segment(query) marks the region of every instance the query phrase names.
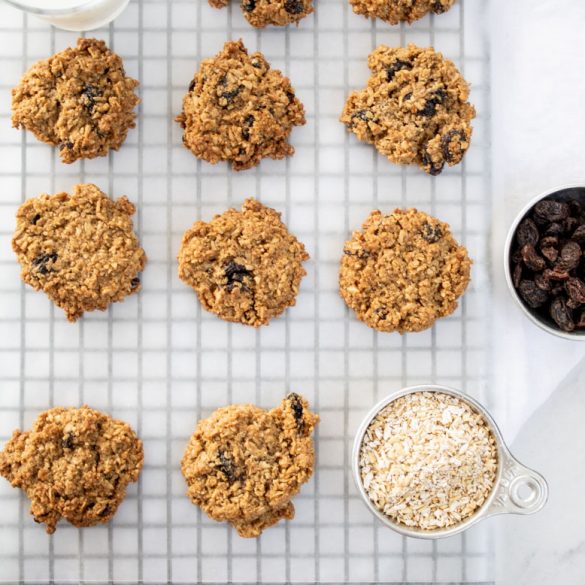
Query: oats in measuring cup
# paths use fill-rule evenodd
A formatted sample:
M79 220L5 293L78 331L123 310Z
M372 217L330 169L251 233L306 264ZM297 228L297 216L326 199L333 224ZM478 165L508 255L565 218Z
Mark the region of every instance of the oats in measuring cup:
M411 528L433 530L451 527L473 515L485 502L494 486L498 463L495 439L483 416L461 400L448 394L436 392L415 392L394 400L379 412L370 424L364 436L360 452L360 475L366 493L375 506L392 521Z

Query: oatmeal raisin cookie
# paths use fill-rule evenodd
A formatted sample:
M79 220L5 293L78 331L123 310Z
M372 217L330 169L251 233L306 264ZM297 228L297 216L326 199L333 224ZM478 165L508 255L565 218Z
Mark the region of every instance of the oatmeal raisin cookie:
M311 433L320 418L309 410L307 401L297 394L291 392L279 406L269 411L252 405L232 405L218 409L208 418L200 420L186 448L182 462L182 471L188 486L188 495L192 502L201 507L213 520L230 522L242 537L257 537L266 528L284 518L291 519L295 516L291 499L312 475L314 466L314 448Z
M457 300L465 291L470 279L471 262L465 248L457 243L452 236L448 224L415 209L396 209L392 214L384 215L379 211L371 212L360 230L356 230L345 244L339 272L340 291L343 298L359 319L378 331L389 332L397 331L401 333L421 331L432 326L436 319L449 315L457 308Z
M351 93L347 100L340 120L361 140L374 145L379 152L395 164L416 164L428 174L439 175L446 164L452 166L460 162L470 145L472 129L471 121L475 116L475 108L468 102L469 86L454 64L432 48L423 49L411 44L405 48L392 48L382 45L369 55L368 64L372 72L365 89Z
M176 118L184 130L183 141L196 157L214 164L223 161L229 162L234 170L245 170L257 165L263 157L281 159L294 153L294 147L287 142L293 127L305 124L304 108L294 92L289 79L278 70L272 69L261 53L249 54L241 41L226 43L222 51L213 58L204 60L191 83L183 101L183 112Z
M15 487L21 488L31 501L31 512L36 522L45 524L47 533L54 533L59 519L64 518L76 527L83 527L106 523L113 517L125 496L127 484L137 481L143 462L143 448L142 443L128 424L88 407L84 406L80 408L53 408L39 415L29 432L16 430L0 454L0 474Z
M129 129L134 127L136 115L134 109L140 100L133 92L139 82L126 76L121 58L107 48L106 44L101 40L80 38L76 48L68 48L45 60L37 62L24 74L19 85L12 91L12 123L14 127L30 130L40 141L59 147L61 160L65 163L71 163L79 159L88 159L107 155L110 149L118 150L126 138Z
M27 200L18 210L16 220L17 225L12 242L12 246L22 267L21 278L36 290L43 290L54 303L65 311L69 321L76 321L86 311L105 310L109 304L139 291L141 287L139 275L146 263L146 256L134 232L131 216L135 211L134 205L124 196L114 201L93 184L79 184L74 187L73 194L61 193L52 196L44 194L37 198Z
M302 265L309 257L302 243L295 238L281 221L279 213L254 199L246 199L240 211L230 209L208 222L198 221L184 234L178 257L180 278L195 290L204 308L225 320L255 326L266 325L270 319L279 315L288 307L294 305L301 281L306 272Z

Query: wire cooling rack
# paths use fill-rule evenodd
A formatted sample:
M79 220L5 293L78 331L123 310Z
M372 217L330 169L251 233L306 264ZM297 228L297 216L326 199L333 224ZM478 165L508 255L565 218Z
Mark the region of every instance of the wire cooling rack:
M489 109L489 59L484 21L487 2L460 0L449 13L397 28L354 15L345 0L318 0L316 12L296 27L255 31L244 20L237 5L218 12L202 0L135 0L115 23L95 33L123 56L129 74L141 80L139 124L120 151L105 158L65 166L53 150L26 134L10 129L10 89L31 63L75 43L76 34L59 31L0 4L0 443L17 427L28 428L38 413L54 405L91 405L131 422L144 440L146 460L143 472L110 525L77 530L63 522L51 538L31 520L26 499L2 480L0 484L0 581L5 582L294 582L487 582L493 579L493 546L489 521L460 536L436 542L406 540L377 523L357 496L348 463L354 429L376 400L405 385L434 382L462 388L489 404L488 350L490 285L486 259L490 211ZM225 525L213 522L188 502L179 467L182 452L198 418L229 402L251 402L272 408L289 389L305 394L323 419L316 433L318 464L314 478L295 499L296 519L268 529L260 539L243 540ZM22 285L10 243L16 208L28 197L70 189L77 182L94 182L114 197L125 193L137 204L136 225L149 258L141 292L103 313L89 314L73 325L40 294ZM347 311L337 292L337 268L344 241L374 207L389 211L398 206L416 206L449 222L474 259L473 283L457 312L428 331L410 335L376 334ZM433 179L416 169L395 167L346 132L338 120L348 90L363 86L368 76L367 54L380 43L403 45L409 42L434 46L457 63L472 85L472 99L478 110L472 145L462 164ZM177 280L175 260L182 232L196 219L206 219L252 194L282 212L291 230L305 243L312 257L297 305L262 330L227 324L202 311L192 291ZM216 54L227 39L243 38L249 50L261 49L273 66L287 73L307 110L307 125L292 132L296 155L285 161L264 161L255 170L239 173L198 161L182 146L180 129L173 119L200 59Z

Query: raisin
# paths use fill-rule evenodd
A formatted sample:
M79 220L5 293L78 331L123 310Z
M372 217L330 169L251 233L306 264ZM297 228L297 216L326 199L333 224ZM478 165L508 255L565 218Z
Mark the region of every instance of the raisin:
M519 288L518 287L522 278L523 270L521 264L516 264L514 267L512 275L513 284L515 288ZM541 275L536 275L539 276Z
M542 237L538 243L541 249L549 247L557 248L559 244L559 238L555 236L544 236L546 237Z
M256 7L256 0L242 0L242 1L241 5L243 10L247 12L252 12Z
M137 288L140 284L141 282L140 278L136 277L131 280L131 289L133 290Z
M40 220L41 216L40 214L34 214L36 215L32 218L30 223L33 225L36 225L39 220Z
M235 465L231 458L228 457L223 451L219 451L218 454L219 463L215 467L224 474L230 484L234 482L239 479L238 474L237 476Z
M62 443L62 447L65 449L73 449L74 445L73 433L69 433L63 438Z
M577 218L573 217L568 217L565 221L564 223L565 233L572 233L576 228L579 224L579 222Z
M90 114L94 111L96 103L95 98L101 96L102 94L101 90L89 84L85 84L80 94L82 103L87 110Z
M373 119L373 115L371 111L367 110L358 110L358 111L354 113L350 116L352 121L356 119L359 120L366 122L370 121Z
M533 220L529 218L525 218L519 225L516 231L515 237L518 244L521 247L527 244L530 244L534 246L538 243L539 237L539 232L537 227Z
M444 13L447 9L440 1L441 0L437 0L432 4L431 9L435 14L440 14Z
M255 120L253 115L249 115L245 118L244 122L244 126L242 129L242 138L245 140L249 140L250 136L250 129L253 124Z
M585 243L585 223L583 224L578 226L575 230L571 236L571 239L576 242L580 244Z
M538 255L533 245L529 244L526 244L521 251L524 264L531 270L535 272L539 272L545 269L546 265L545 261L542 257Z
M565 220L569 215L570 209L567 203L551 200L542 200L535 204L534 209L535 216L549 222L557 222Z
M40 274L45 275L53 271L46 265L51 262L54 264L58 260L58 255L54 252L52 253L42 254L36 257L32 261L32 266L36 268Z
M293 15L300 14L304 11L304 4L302 0L285 0L284 7L286 12Z
M535 282L532 280L522 280L518 287L519 294L530 308L537 308L543 305L548 300L549 296L546 292L536 286Z
M543 273L534 275L534 281L537 287L546 292L550 292L552 288L551 282Z
M465 133L461 130L449 130L441 139L441 146L442 152L444 157L447 162L453 162L455 159L451 152L450 147L452 141L455 137L459 137L460 141L459 142L460 151L461 153L465 150L463 147L463 143L467 141Z
M553 247L547 246L549 247L545 247L541 248L541 253L549 262L554 263L558 258L559 253L557 249Z
M71 141L67 141L60 144L59 145L59 150L61 151L67 148L68 149L74 148L72 147L74 146L73 143Z
M286 95L289 101L289 103L292 103L295 99L296 96L295 96L294 92L290 91L288 91L287 90Z
M392 81L396 73L401 70L411 70L413 66L410 62L405 61L398 59L393 63L389 65L385 68L386 74L386 78L387 82Z
M570 277L565 283L565 288L570 299L571 299L579 303L585 303L585 284L580 278L576 277Z
M423 239L429 243L435 243L439 241L443 236L442 231L440 225L433 225L427 222L425 222L422 227L422 235Z
M302 433L304 430L304 421L303 417L304 411L303 407L302 400L298 394L294 393L289 393L286 398L290 403L297 426L298 433Z
M568 201L568 203L570 210L571 216L576 217L576 218L583 214L585 210L584 211L583 206L580 201L573 199Z
M386 319L388 315L388 311L387 309L383 307L380 307L375 310L376 315L378 316L380 320L384 320Z
M562 294L564 295L565 291L564 286L560 283L558 283L551 287L551 288L550 292L551 296L555 297Z
M580 261L582 254L579 244L573 241L568 241L562 248L560 252L560 265L564 270L568 271L572 270L577 267Z
M434 163L428 152L424 151L422 155L421 160L424 166L429 168L423 169L432 176L438 176L442 171L444 166L444 162Z
M241 86L238 86L231 90L226 89L222 91L221 89L219 94L220 106L225 107L229 106L233 102L234 98L238 96L241 91ZM223 75L218 83L218 88L222 88L226 88L228 83L226 75ZM225 104L222 103L222 100L225 100Z
M224 269L224 273L227 280L227 285L228 291L231 291L234 287L236 283L243 284L246 277L252 277L252 272L247 269L243 266L231 260L227 264Z
M433 97L427 100L422 110L418 110L417 114L426 117L430 117L434 116L436 112L437 106L443 104L447 95L443 89L439 89L433 93Z
M561 330L569 332L575 330L575 324L572 317L570 309L567 307L565 299L561 297L557 297L552 302L550 308L550 315Z
M557 266L553 269L548 269L544 270L543 275L547 278L551 280L559 281L563 281L567 280L570 276L568 272L562 269Z
M568 298L566 301L567 307L572 310L575 310L581 307L582 303L571 298Z
M189 92L193 92L194 88L195 90L196 83L196 79L193 79L190 83L188 89Z
M544 232L544 235L549 236L560 236L564 234L565 229L563 224L558 222L553 222L548 225Z

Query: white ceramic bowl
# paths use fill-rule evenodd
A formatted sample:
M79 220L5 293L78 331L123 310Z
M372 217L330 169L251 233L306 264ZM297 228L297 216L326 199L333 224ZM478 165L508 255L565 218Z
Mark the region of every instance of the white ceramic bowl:
M501 514L532 514L542 509L548 499L548 487L546 481L539 473L524 466L512 456L504 441L500 431L488 411L478 402L460 391L448 387L436 385L422 385L406 388L394 393L377 403L364 418L355 437L352 455L352 469L356 485L362 498L372 513L384 524L402 535L424 539L436 539L455 535L469 528L485 518ZM377 414L391 402L403 396L418 392L437 392L453 396L468 404L472 409L482 415L495 438L498 458L498 469L492 491L482 506L471 516L460 523L449 528L433 530L424 530L407 527L394 521L380 511L369 498L362 482L359 461L362 442L368 427Z

